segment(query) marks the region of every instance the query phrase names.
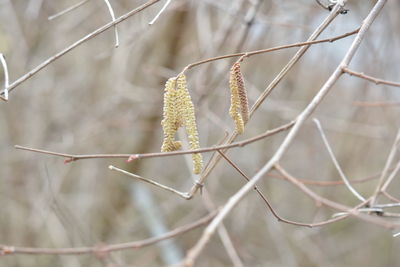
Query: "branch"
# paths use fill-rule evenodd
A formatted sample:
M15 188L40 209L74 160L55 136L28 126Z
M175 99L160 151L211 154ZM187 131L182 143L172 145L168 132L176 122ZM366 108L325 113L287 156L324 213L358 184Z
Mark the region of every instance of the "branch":
M147 24L152 25L155 23L155 22L159 17L166 9L170 3L171 1L172 0L167 0L163 7L161 9L152 20Z
M340 63L332 74L313 99L301 113L297 118L295 123L286 137L274 155L264 166L261 170L254 175L252 179L235 194L228 201L221 210L204 231L202 236L193 248L188 253L185 259L184 264L187 266L192 266L199 255L214 233L218 226L231 211L247 194L255 186L257 182L275 166L283 156L289 146L293 141L305 121L312 113L330 90L343 73L342 69L348 66L359 47L368 29L383 7L387 0L378 0L378 1L363 22L359 31L353 42ZM341 4L336 4L331 14L337 14L341 9ZM378 221L388 227L394 227L394 225L381 220ZM370 216L366 216L370 219ZM362 214L357 215L361 216Z
M285 219L280 216L279 216L263 193L259 190L257 186L254 186L254 190L258 193L269 209L275 218L279 221L289 224L299 226L310 227L308 228L318 227L332 223L348 217L349 216L342 216L338 218L334 218L326 220L321 222L313 223L305 223L297 222ZM244 177L249 183L250 179L234 162L233 162L221 151L219 149L218 151L225 160L240 173L242 177Z
M181 73L185 73L188 70L196 66L197 66L214 61L230 58L239 57L241 58L237 61L241 61L245 58L260 54L281 50L290 48L307 46L322 43L328 42L332 43L333 42L347 37L358 33L359 29L355 30L335 37L325 39L301 42L285 45L278 46L266 49L237 53L224 55L207 59L192 63L188 65L183 69Z
M335 156L331 147L330 146L326 136L319 121L320 120L314 119L314 123L315 123L320 134L324 144L330 156L332 161L338 172L344 183L353 195L357 197L360 201L365 201L365 198L358 193L352 186L341 168Z
M0 61L2 65L4 74L4 97L0 96L2 100L8 101L8 97L9 93L8 89L7 89L9 85L9 76L7 64L4 56L1 52L0 55Z
M89 1L90 0L84 0L80 2L71 6L55 14L48 17L48 20L52 20L61 16L72 11L81 6Z
M396 87L400 87L400 83L381 79L375 78L371 76L365 75L364 73L360 72L356 72L351 70L346 67L346 68L343 69L343 71L351 76L355 76L368 81L375 83L376 85L383 84Z
M104 256L111 252L124 250L131 249L138 249L144 247L149 246L164 240L172 238L190 231L208 223L211 219L216 216L216 210L208 215L194 222L177 228L171 231L157 237L154 237L138 241L123 243L108 245L100 245L89 247L65 248L39 248L23 247L19 247L4 245L0 245L0 256L8 255L13 254L22 254L45 255L69 255L90 254L94 254L98 256Z
M14 145L16 149L24 150L38 153L62 157L67 158L64 163L85 159L113 158L123 158L128 159L128 161L139 159L149 158L164 157L180 155L188 154L199 153L211 152L219 150L237 147L242 147L254 142L258 141L283 131L286 131L294 125L294 121L288 123L274 129L269 130L262 134L242 141L226 145L221 145L212 147L202 148L194 150L177 151L169 152L160 152L141 154L96 154L78 155L63 153L55 152L46 150L38 149L17 145Z
M43 62L29 72L22 76L11 84L4 90L12 91L18 86L30 78L51 63L69 52L83 43L89 40L110 28L122 22L128 18L138 13L156 3L161 0L151 0L146 3L142 5L119 17L113 21L101 27L89 34L74 43ZM3 91L0 95L5 93Z
M392 146L387 159L381 175L379 179L379 181L372 198L371 201L371 206L375 206L374 205L379 194L382 193L382 186L384 185L386 176L387 176L390 167L395 158L400 142L400 128L399 128L394 142Z
M117 21L116 20L113 9L109 1L110 0L104 0L104 1L106 4L110 14L113 22ZM117 28L116 24L114 24L115 40L115 47L117 48L119 45L119 37Z

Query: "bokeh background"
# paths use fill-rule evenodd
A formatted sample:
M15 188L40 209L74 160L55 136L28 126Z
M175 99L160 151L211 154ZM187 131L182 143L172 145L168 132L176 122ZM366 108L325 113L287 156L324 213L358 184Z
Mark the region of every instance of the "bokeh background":
M64 164L62 158L15 150L14 145L23 145L66 153L139 153L159 151L162 141L161 115L164 83L168 78L176 75L187 65L198 60L234 52L254 50L306 40L328 13L313 1L239 0L209 1L187 1L175 0L152 27L147 24L163 6L162 1L118 25L121 43L119 48L114 48L114 33L111 29L80 46L48 66L14 90L8 103L0 102L0 243L18 246L45 247L73 247L124 242L148 238L193 221L207 214L209 210L221 205L245 183L243 179L226 161L221 161L205 182L205 192L188 201L149 185L140 183L106 168L111 164L184 191L190 188L195 177L191 174L190 156L144 159L130 164L120 160L85 160ZM223 222L233 245L245 266L399 266L399 238L392 238L392 232L353 218L319 228L307 229L277 222L257 195L252 191ZM344 75L312 116L320 120L341 166L350 180L362 179L381 173L399 125L400 94L398 88L378 85ZM72 5L72 1L24 0L0 0L0 50L6 57L12 82L57 52L111 20L104 1L91 1L69 13L49 22L48 17ZM275 89L248 124L245 132L238 140L248 138L290 121L303 109L341 60L353 37L335 42L313 46ZM201 147L217 144L234 126L228 115L229 103L228 72L233 59L225 59L191 69L187 74L189 87L196 109ZM202 228L147 248L113 253L103 260L92 255L72 256L43 256L13 255L0 258L0 266L164 266L178 262L200 237ZM400 1L389 1L371 28L350 68L381 78L399 81L400 63ZM282 160L282 165L298 178L326 181L340 180L314 124L309 120ZM272 173L258 185L283 217L302 222L316 222L330 218L335 211L318 205L289 183ZM251 105L297 50L288 49L248 58L241 64ZM230 150L228 156L249 176L255 174L274 153L286 134L282 133L244 147ZM319 38L327 38L351 31L358 27L374 3L370 1L354 0L348 4L349 13L338 17ZM197 266L233 266L220 237L217 233L199 259ZM357 199L342 186L310 186L315 192L346 205L357 205ZM117 18L146 1L111 0ZM365 197L373 193L377 179L354 185ZM395 180L388 192L399 198L399 183ZM204 153L205 163L212 156ZM3 70L0 79L3 85Z

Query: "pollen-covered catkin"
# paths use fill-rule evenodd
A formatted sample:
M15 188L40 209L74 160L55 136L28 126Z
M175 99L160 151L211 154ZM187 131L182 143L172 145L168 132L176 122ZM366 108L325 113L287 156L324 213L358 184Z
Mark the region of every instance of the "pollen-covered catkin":
M240 104L240 110L244 123L248 122L249 116L249 110L247 93L245 87L243 76L240 68L240 64L239 63L235 63L232 67L232 71L238 87L238 91Z
M182 144L178 141L175 141L175 135L179 127L184 126L188 137L189 145L190 149L193 150L200 148L194 108L187 86L185 75L181 74L176 78L170 78L166 83L164 95L164 104L162 125L164 134L164 138L161 150L163 152L168 152L180 149ZM193 168L193 173L198 174L201 172L202 166L202 155L198 153L192 154Z
M229 113L232 119L234 120L235 124L235 128L238 134L239 134L243 133L244 129L244 122L242 116L242 114L238 112L241 110L240 102L239 89L234 69L235 65L231 68L229 82L230 88L231 104L230 106Z
M181 145L181 142L173 140L177 129L181 126L178 121L177 116L178 112L176 106L176 78L170 78L166 83L165 87L164 98L163 119L161 123L163 130L164 134L164 138L161 150L163 152L168 152L180 149Z
M178 113L181 118L178 118L183 122L188 138L190 150L194 150L200 148L198 134L195 115L194 106L187 88L187 84L185 74L178 75L177 84L177 99ZM202 166L202 155L198 153L192 154L193 169L193 173L198 174L201 172Z

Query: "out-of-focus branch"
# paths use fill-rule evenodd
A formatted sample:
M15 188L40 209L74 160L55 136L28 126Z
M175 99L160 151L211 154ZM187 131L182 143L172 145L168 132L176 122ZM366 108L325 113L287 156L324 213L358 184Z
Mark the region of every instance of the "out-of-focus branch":
M116 20L115 16L114 11L109 0L104 0L104 1L106 4L110 14L113 22L117 21ZM115 40L115 47L117 48L119 45L119 37L117 28L116 24L112 25L114 26Z
M166 2L161 9L152 20L147 24L152 25L155 23L155 22L159 17L166 9L170 3L171 1L172 0L167 0Z
M183 226L177 228L169 232L159 236L146 239L138 241L123 243L108 245L99 245L91 247L63 248L43 248L19 247L7 245L0 245L0 256L15 254L24 254L47 255L69 255L90 254L94 254L98 256L104 256L108 253L118 251L130 249L137 249L153 245L161 241L175 237L185 233L202 226L207 223L216 215L216 210L208 215L196 221Z
M82 1L77 3L57 13L48 17L48 20L52 20L57 18L74 10L88 2L90 0L84 0Z
M4 89L5 87L4 93L4 97L1 96L1 99L7 101L8 99L8 89L7 89L9 85L9 76L7 64L4 56L1 52L0 55L0 61L2 65L4 74Z
M27 73L12 83L6 88L5 87L3 91L0 95L4 95L5 90L12 91L18 86L30 78L48 65L69 52L75 48L98 35L102 33L108 29L122 22L132 16L160 1L161 0L150 0L144 4L119 17L113 21L101 27L89 34L74 43L56 54L52 56Z

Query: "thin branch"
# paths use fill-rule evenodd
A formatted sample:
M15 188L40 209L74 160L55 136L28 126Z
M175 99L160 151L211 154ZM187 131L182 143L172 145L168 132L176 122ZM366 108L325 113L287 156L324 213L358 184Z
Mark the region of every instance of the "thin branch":
M348 74L352 76L355 76L359 78L364 79L371 82L375 83L376 85L383 84L396 87L400 87L400 83L386 80L381 79L370 76L365 74L361 72L356 72L351 70L347 68L344 68L343 71Z
M383 185L381 190L383 191L387 190L387 189L389 185L393 180L399 171L400 169L400 161L399 161L396 166L395 168L389 176Z
M271 212L277 220L288 224L299 226L310 227L308 228L318 227L332 223L348 217L349 216L342 216L339 218L335 218L326 220L321 222L313 223L304 223L292 221L281 217L278 214L274 209L271 204L263 193L259 190L257 186L254 186L254 188L263 200ZM233 161L232 161L221 151L219 149L218 151L225 160L236 170L240 173L242 177L244 177L249 183L250 179Z
M353 42L340 63L332 74L316 95L297 118L295 123L282 143L272 158L262 167L260 171L255 174L251 180L232 196L217 215L203 232L203 234L196 244L188 253L184 261L185 266L193 266L195 261L198 257L214 233L218 226L237 204L252 190L256 183L276 165L282 157L296 136L301 127L305 121L313 112L343 73L343 68L348 66L359 47L370 26L380 12L387 0L378 0L376 4L362 23L361 27ZM340 11L342 7L338 4L334 6L334 7L330 15L337 15ZM385 225L390 228L394 228L394 224L390 224L385 221L379 220L379 224ZM361 214L357 216L366 216L367 220L376 222L375 218Z
M321 125L318 119L314 118L313 120L316 125L325 146L329 154L334 165L343 181L346 186L354 196L355 196L361 201L365 201L365 198L358 193L353 187L350 183L348 179L341 168L340 165L337 160L329 143Z
M396 106L400 106L400 102L386 102L388 101L372 102L357 101L353 102L354 107L355 106L366 107L385 107Z
M171 1L172 0L167 0L163 7L161 9L152 20L147 24L152 25L155 23L155 22L159 17L166 9L170 3Z
M87 35L66 48L52 56L43 62L27 73L22 76L11 84L6 89L10 92L14 90L18 86L30 78L51 63L69 52L80 45L91 39L110 28L122 22L132 16L160 1L161 0L151 0L138 7L119 17L114 21L108 23ZM4 94L4 90L3 92L0 94Z
M221 145L212 147L202 148L194 150L177 151L169 152L160 152L140 154L96 154L78 155L63 153L55 152L46 150L38 149L17 145L15 145L16 150L17 149L39 153L67 158L65 161L67 163L74 161L86 159L113 158L121 158L128 159L128 161L139 159L160 157L164 157L180 155L198 153L212 152L218 150L231 148L238 147L242 147L254 142L261 140L265 138L286 130L293 126L294 121L288 123L274 129L269 130L262 134L242 141L226 145Z
M385 191L384 191L381 193L389 199L389 200L400 203L400 199L394 197L387 192Z
M123 243L108 245L100 245L89 247L65 248L40 248L22 247L18 247L6 245L0 245L0 256L13 254L56 255L68 255L91 254L99 255L103 256L111 252L124 250L131 249L137 249L155 244L161 241L172 238L190 231L206 224L213 218L214 218L217 212L215 211L202 218L196 221L180 227L159 236L146 239L138 241Z
M348 213L363 220L389 229L400 228L400 224L394 224L373 216L360 213L359 209L353 209L344 205L325 198L317 194L299 181L285 170L285 169L278 164L273 167L283 175L295 185L299 188L307 195L316 201L334 209L343 211ZM361 203L365 206L371 200L369 199Z
M110 0L104 0L104 1L106 4L110 14L113 22L117 21L116 20L115 16L114 11L109 1ZM115 40L115 47L117 48L119 45L119 37L117 28L116 24L114 24Z
M329 42L333 42L347 37L358 33L359 29L334 37L325 39L317 40L311 40L304 42L300 42L287 45L283 45L270 48L266 49L251 51L225 55L211 58L192 63L188 65L183 69L181 73L184 73L188 70L196 66L215 61L223 59L236 57L240 57L238 61L242 61L245 57L249 57L260 54L281 50L291 48L308 46L321 43Z
M7 87L8 89L9 83L9 76L7 64L4 56L1 52L0 55L0 61L2 65L4 74L4 97L1 97L3 100L8 101L8 97L9 93Z
M48 20L52 20L57 18L76 9L81 6L88 2L90 0L84 0L82 1L77 3L57 13L48 17Z
M129 176L141 181L145 182L160 188L170 192L178 195L181 197L186 198L186 194L183 193L176 190L172 188L159 183L153 180L146 178L140 176L110 165L109 168L110 170L114 170Z
M394 142L392 146L387 159L381 175L379 179L378 184L371 200L371 206L375 206L374 205L378 196L382 191L382 187L384 183L390 167L395 158L399 144L400 144L400 128L399 128Z

